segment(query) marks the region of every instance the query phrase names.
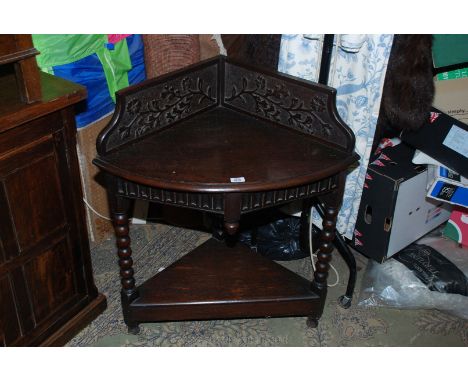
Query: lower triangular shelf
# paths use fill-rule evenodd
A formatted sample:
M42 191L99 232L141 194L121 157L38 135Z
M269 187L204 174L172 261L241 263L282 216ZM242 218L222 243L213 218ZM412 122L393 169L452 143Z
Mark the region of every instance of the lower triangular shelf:
M211 239L144 283L138 288L139 297L130 304L129 311L131 319L139 322L251 317L284 316L320 316L319 311L322 307L320 297L310 289L310 282L276 263L252 251L240 242L231 248L215 239Z

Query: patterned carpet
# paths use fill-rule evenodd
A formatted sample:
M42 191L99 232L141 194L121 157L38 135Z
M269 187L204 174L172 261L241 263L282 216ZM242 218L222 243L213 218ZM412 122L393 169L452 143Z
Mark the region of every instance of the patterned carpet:
M317 329L306 328L306 318L276 318L157 323L141 324L140 335L129 335L123 322L120 304L118 269L113 238L92 249L92 256L96 283L99 290L107 296L108 306L107 310L69 342L67 346L252 346L462 346L468 346L468 321L433 310L403 310L380 308L360 308L355 302L347 311L337 304L337 298L344 293L347 279L346 265L339 256L334 256L332 263L339 270L341 281L337 286L329 289L325 310ZM137 283L150 277L162 268L166 267L210 237L206 233L157 224L131 227L133 256ZM305 259L280 263L310 280L312 273L310 259ZM367 260L360 255L357 259L359 269L356 296L359 296L359 287ZM332 272L330 282L334 281Z

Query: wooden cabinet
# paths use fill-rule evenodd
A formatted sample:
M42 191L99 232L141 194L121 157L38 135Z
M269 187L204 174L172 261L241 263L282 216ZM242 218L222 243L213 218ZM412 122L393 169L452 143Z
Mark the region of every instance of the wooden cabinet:
M74 115L74 104L85 98L86 92L82 87L44 73L34 73L36 83L22 86L20 82L29 78L18 76L19 70L9 66L18 65L18 61L10 63L0 59L0 106L0 345L9 346L63 345L105 308L105 298L98 293L93 281L76 149ZM21 90L30 85L33 94L39 94L40 98L26 103ZM9 40L1 36L0 45ZM5 50L14 56L9 45Z

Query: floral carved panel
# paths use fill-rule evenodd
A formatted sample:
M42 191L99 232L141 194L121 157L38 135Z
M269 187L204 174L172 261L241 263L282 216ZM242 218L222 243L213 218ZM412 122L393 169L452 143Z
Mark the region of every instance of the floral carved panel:
M261 73L254 72L235 65L226 64L226 72L224 94L224 103L239 109L258 115L263 118L267 119L342 146L346 144L346 137L342 135L330 117L329 106L331 94L324 91L316 91Z
M212 65L200 70L190 72L160 84L148 87L124 97L121 105L122 109L118 128L113 130L107 144L107 151L129 141L159 130L173 123L186 118L193 114L213 106L217 104L217 65Z

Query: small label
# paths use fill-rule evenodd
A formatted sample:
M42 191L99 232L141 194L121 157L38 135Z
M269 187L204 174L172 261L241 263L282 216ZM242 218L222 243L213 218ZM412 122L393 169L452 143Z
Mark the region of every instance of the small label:
M235 178L230 178L230 182L233 183L241 183L245 182L245 178L243 177L233 177Z
M453 125L450 130L443 142L443 146L444 145L453 150L457 152L467 158L468 158L468 132L457 126Z
M439 173L441 177L444 177L452 180L457 182L461 182L461 178L460 175L447 169L448 168L440 167L440 169Z
M459 174L449 171L448 170L446 178L447 177L449 179L453 180L457 182L460 182L461 180L461 178Z
M453 185L448 183L444 183L438 194L437 193L436 197L443 200L449 201L452 199L453 195L457 189L457 187Z

